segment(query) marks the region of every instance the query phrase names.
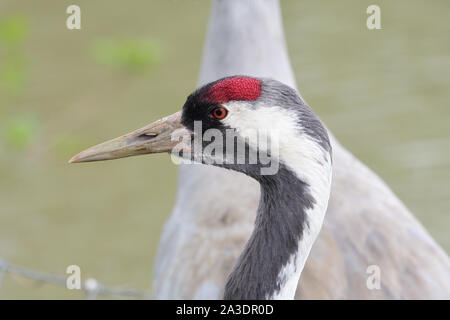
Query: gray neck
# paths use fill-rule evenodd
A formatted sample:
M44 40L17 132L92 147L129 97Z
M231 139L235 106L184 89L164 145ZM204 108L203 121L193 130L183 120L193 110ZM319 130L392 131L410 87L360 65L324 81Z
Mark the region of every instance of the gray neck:
M309 192L308 185L297 178L294 173L282 165L277 175L271 176L262 176L258 178L261 186L261 196L254 230L234 269L230 275L225 288L224 299L269 299L281 294L284 286L288 284L291 276L296 276L296 272L288 273L282 272L291 263L304 260L307 258L298 260L296 256L300 254L299 249L305 229L308 225L306 211L313 208L315 201ZM294 269L300 269L304 266L294 266Z

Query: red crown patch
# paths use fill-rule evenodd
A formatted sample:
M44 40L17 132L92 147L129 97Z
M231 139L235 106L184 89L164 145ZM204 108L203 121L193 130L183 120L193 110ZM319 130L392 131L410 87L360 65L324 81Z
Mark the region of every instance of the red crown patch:
M255 78L247 77L233 77L227 78L216 83L206 90L204 94L202 94L202 98L215 103L226 103L230 101L253 101L259 98L261 94L261 81Z

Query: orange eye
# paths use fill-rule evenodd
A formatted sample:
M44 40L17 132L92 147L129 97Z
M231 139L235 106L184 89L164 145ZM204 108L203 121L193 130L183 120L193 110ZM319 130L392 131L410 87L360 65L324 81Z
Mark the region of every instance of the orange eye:
M222 107L216 107L212 112L212 114L215 118L220 120L225 118L227 115L228 114L228 110L226 108Z

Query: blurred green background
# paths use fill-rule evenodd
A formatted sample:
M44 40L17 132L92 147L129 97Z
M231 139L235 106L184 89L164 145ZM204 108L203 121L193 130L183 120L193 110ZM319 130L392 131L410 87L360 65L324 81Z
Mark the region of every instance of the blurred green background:
M125 159L119 161L69 166L66 160L86 147L127 132L180 109L186 97L196 86L210 6L210 1L81 1L32 1L0 0L0 258L25 266L62 275L68 265L76 264L81 267L83 279L94 277L105 284L143 289L151 287L151 270L163 223L170 213L174 200L177 168L166 155ZM450 54L448 13L450 5L449 1L375 1L380 6L383 30L369 31L366 27L366 8L374 1L308 1L284 0L282 6L287 41L300 92L344 145L383 178L448 252L450 248L449 222L450 150ZM0 290L0 298L83 298L83 293L49 285L40 285L6 275ZM82 14L82 30L68 30L65 25L67 7L72 4L80 5Z

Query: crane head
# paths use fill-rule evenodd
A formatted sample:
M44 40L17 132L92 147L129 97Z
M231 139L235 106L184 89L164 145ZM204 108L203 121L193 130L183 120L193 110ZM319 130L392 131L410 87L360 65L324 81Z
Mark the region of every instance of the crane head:
M331 156L331 149L327 131L318 118L304 102L295 90L275 80L242 76L233 76L217 80L198 89L188 97L181 111L132 132L90 148L73 157L69 163L109 160L144 154L167 152L187 160L220 166L243 172L256 178L264 167L269 174L277 170L279 163L314 161L319 162L328 161Z

